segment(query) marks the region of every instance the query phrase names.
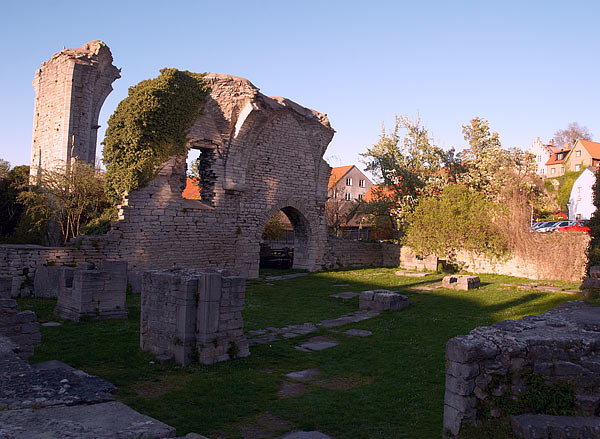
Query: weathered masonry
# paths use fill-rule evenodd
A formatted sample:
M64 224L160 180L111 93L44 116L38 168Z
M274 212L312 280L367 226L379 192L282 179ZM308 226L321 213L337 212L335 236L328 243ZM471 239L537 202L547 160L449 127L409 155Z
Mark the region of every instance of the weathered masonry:
M33 83L36 95L35 100L30 174L32 182L36 182L42 170L64 167L70 164L73 159L95 165L98 119L101 107L112 88L111 84L120 76L120 70L112 64L113 60L110 49L102 41L92 41L77 49L64 49L42 64L40 69L36 71Z
M205 78L210 88L203 113L194 123L188 134L189 140L188 148L200 150L200 172L201 200L183 199L182 194L186 181L186 155L174 156L160 167L157 177L146 187L129 194L120 209L120 216L107 236L98 241L95 246L110 260L126 260L133 272L156 268L225 268L237 275L257 277L259 266L259 242L266 223L275 212L282 210L291 221L295 232L294 268L317 270L327 263L327 235L324 211L330 168L322 157L334 133L326 116L282 98L265 96L245 78L209 73Z

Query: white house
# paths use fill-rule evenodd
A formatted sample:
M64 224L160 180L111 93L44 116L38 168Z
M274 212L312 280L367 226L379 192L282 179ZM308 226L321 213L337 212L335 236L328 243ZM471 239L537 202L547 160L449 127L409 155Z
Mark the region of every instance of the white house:
M587 167L575 181L572 188L568 204L569 216L569 220L590 219L596 208L593 204L593 198L592 187L596 180L595 169L592 167Z

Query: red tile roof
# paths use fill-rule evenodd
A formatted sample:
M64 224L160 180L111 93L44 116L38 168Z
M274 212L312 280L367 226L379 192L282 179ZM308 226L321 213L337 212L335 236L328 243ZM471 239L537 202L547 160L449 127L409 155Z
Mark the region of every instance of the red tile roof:
M182 193L182 198L186 199L199 200L201 199L200 191L200 187L197 183L198 179L197 177L187 177L186 182L186 186Z
M553 152L551 155L549 159L545 164L546 166L558 164L562 164L565 160L568 154L569 150L559 150L561 151ZM565 151L567 151L566 152L563 157L559 160L557 158L559 153L563 152Z
M596 159L600 159L600 143L584 140L578 140L591 156L592 158Z
M372 185L367 192L363 197L364 201L368 202L380 200L384 198L388 198L389 199L393 198L394 192L389 188L388 188L383 185Z
M331 174L329 179L328 188L329 189L330 189L335 186L340 179L355 165L350 165L348 166L344 166L336 167L332 168Z

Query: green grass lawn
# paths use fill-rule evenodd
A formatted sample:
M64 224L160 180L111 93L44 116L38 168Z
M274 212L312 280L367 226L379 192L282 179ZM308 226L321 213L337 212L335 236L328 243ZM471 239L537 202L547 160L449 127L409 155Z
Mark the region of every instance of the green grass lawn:
M119 387L118 398L135 409L176 427L179 436L191 431L218 438L264 437L247 433L260 429L278 434L291 429L319 430L336 438L437 438L441 437L445 373L445 343L451 337L467 333L475 327L546 311L564 301L576 300L580 297L516 288L528 280L481 274L482 288L470 292L441 289L419 293L408 288L441 280L442 275L414 278L394 276L394 269L358 269L319 273L282 281L253 280L247 282L247 296L244 316L246 330L318 321L358 310L358 299L340 301L327 297L334 292L388 289L408 295L413 303L401 312L388 312L370 320L335 329L357 328L372 331L373 335L367 338L351 337L325 330L300 338L251 347L251 357L210 366L177 367L153 364L153 357L139 350L139 296L128 296L130 319L79 323L65 322L61 327L42 327L42 341L31 360L35 362L57 359L106 379ZM309 384L304 394L281 399L276 395L287 372L317 367L322 373L317 384ZM325 335L340 342L338 346L319 352L303 353L292 348L301 341L315 335ZM20 309L33 309L41 320L52 320L53 299L19 299ZM280 424L261 426L261 419L269 417L281 420ZM576 284L554 283L566 289Z

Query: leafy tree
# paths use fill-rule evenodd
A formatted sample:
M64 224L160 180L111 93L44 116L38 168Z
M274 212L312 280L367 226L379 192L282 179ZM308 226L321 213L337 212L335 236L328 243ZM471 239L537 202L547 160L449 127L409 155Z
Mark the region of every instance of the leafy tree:
M350 201L330 199L325 202L325 215L329 232L335 236L341 236L341 227L349 221L354 216L356 203Z
M10 170L10 163L7 161L1 158L0 159L0 179L4 179L7 175Z
M28 189L29 173L29 166L18 166L8 170L0 179L0 237L5 238L13 234L23 212L23 205L17 201L20 193ZM0 162L9 163L0 159Z
M19 200L26 206L29 223L29 230L20 230L24 233L27 232L33 235L40 234L50 223L58 225L63 242L78 235L82 225L91 220L98 217L107 205L104 190L104 183L103 179L92 166L83 163L75 162L68 169L46 170L42 172L41 184L29 191L21 193Z
M286 215L282 211L278 211L268 220L264 230L263 229L262 238L264 240L279 240L285 237L287 227L291 226L290 222Z
M543 183L537 174L533 155L515 148L511 149L503 149L497 132L491 132L488 121L476 116L469 124L463 126L464 139L469 142L469 148L462 151L459 155L463 168L458 180L472 189L485 195L488 199L498 202L504 202L515 197L526 203L545 204L544 198Z
M426 255L431 254L444 255L452 260L458 250L466 250L490 256L500 256L506 253L508 249L507 242L498 226L500 222L507 220L506 210L499 205L487 199L483 194L460 184L452 184L445 187L437 197L421 198L413 213L408 218L409 225L402 243L412 247L417 254Z
M419 118L413 121L406 117L396 117L394 130L389 133L383 130L378 142L361 155L365 160L367 171L371 171L382 184L391 192L389 208L389 214L397 223L399 229L405 218L413 209L420 196L437 192L447 183L449 176L447 172L442 172L442 168L450 163L454 162L454 150L447 152L435 145L429 135L428 131L421 123ZM405 131L404 137L400 136L400 129Z
M592 187L593 195L593 202L596 209L592 215L589 222L590 231L589 233L591 238L588 247L587 252L588 260L586 270L586 272L589 276L589 271L590 267L600 265L600 178L597 176Z
M554 135L554 141L555 145L560 146L565 145L563 144L568 143L573 146L577 140L592 140L592 135L589 131L587 127L581 126L576 122L572 122L568 124L566 129L561 130L557 130Z

